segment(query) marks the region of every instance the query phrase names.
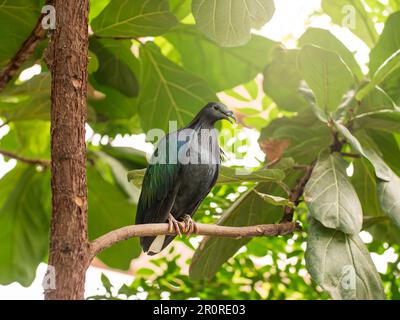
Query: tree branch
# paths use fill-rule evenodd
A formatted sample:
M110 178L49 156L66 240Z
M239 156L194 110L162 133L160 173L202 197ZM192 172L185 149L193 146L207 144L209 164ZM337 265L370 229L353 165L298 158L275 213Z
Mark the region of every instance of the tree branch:
M198 235L235 238L238 239L248 237L273 236L286 235L301 230L300 224L296 222L286 222L279 224L271 224L251 226L239 227L223 226L212 224L205 224L197 223ZM91 243L91 258L94 258L98 254L107 248L121 241L127 240L134 237L165 235L176 235L176 232L168 231L168 223L159 223L155 224L147 224L126 226L112 231L98 238Z
M46 167L50 166L51 162L50 160L40 159L34 159L23 157L8 151L2 150L0 148L0 154L1 154L9 158L11 158L28 164L32 164L41 165Z
M294 188L291 191L289 195L289 200L294 203L295 207L297 207L300 202L300 199L303 194L305 186L310 178L314 167L316 162L317 161L313 161L310 165L305 168L305 173L302 178L298 181ZM281 221L281 223L286 223L292 221L295 208L286 206L284 208L284 212L283 217Z
M16 54L11 59L8 63L0 72L0 91L4 89L7 84L17 72L24 62L29 58L36 48L39 42L44 39L46 33L41 24L44 14L41 14L34 28L28 37L24 42ZM45 4L50 4L54 1L48 0Z

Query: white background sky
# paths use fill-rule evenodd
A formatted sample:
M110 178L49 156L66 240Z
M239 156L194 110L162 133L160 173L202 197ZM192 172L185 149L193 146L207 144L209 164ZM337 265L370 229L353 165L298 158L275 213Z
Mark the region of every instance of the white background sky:
M322 28L331 30L351 51L356 53L356 58L363 66L363 71L367 70L366 66L369 50L366 45L345 28L330 25L330 18L326 16L319 16L309 20L308 16L313 12L320 9L320 0L275 0L276 10L272 20L263 27L258 33L277 41L284 42L288 48L294 47L296 43L295 41L309 26ZM24 288L16 282L7 286L0 286L0 299L43 299L41 283L47 266L43 263L38 267L36 279L30 287ZM86 290L86 297L104 292L98 290L101 286L100 276L102 271L110 278L111 282L118 287L124 283L131 284L133 277L129 275L93 267L90 267L87 273ZM383 255L371 254L379 272L385 272L388 261L395 261L396 257L393 251L388 251ZM133 141L138 141L138 137L132 138L119 139L114 142L118 145L133 146L148 152L152 150L151 145L144 143L144 134L139 138L143 143L133 145ZM257 136L252 135L248 158L249 165L253 161L252 157L259 155L258 146L256 142ZM0 178L15 166L15 161L11 160L6 163L0 154ZM29 78L41 69L36 67L24 73L23 77ZM372 239L368 233L362 232L361 236L366 243ZM8 131L7 126L0 129L0 140ZM89 131L88 136L92 134Z

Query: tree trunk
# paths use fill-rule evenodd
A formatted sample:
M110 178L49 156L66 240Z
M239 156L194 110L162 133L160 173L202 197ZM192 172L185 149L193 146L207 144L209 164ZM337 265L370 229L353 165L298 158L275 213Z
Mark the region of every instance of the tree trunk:
M52 216L50 240L49 265L54 267L55 277L55 288L45 291L45 299L84 299L85 272L90 263L88 254L89 246L87 231L87 201L85 132L88 52L88 22L89 0L55 0L54 4L56 12L56 29L52 37L46 56L46 60L50 68L52 76L51 97L51 160Z

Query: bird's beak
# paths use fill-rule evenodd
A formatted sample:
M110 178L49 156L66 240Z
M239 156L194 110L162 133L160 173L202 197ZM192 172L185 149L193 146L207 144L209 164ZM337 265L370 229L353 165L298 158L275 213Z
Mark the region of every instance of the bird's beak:
M227 111L229 112L224 113L224 119L225 119L231 123L232 124L233 124L232 120L236 121L235 122L237 121L232 111Z

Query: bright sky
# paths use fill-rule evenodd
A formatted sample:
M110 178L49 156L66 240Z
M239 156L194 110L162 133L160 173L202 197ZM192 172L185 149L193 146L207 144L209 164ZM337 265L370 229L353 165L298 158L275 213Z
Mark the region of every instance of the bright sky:
M310 14L320 8L320 0L275 0L276 11L272 20L261 29L258 33L275 40L283 42L290 48L295 46L295 40L305 31L308 26L317 27L331 30L351 51L356 53L356 58L363 66L364 71L368 70L366 66L369 51L366 45L345 28L330 25L330 18L326 16L319 16L312 19L306 19ZM35 281L30 287L25 288L16 283L6 286L0 286L0 300L5 299L43 299L41 283L46 269L46 264L40 264ZM87 273L86 290L86 296L102 293L98 290L101 286L100 276L102 271L109 277L112 283L118 287L124 283L130 284L133 277L128 275L98 268L90 267ZM245 159L238 162L233 161L229 162L253 167L257 163L256 158L262 157L257 142L258 135L253 131L247 130L246 134L249 140L249 146ZM125 137L119 137L112 143L116 146L131 146L151 153L153 145L145 143L145 134L137 136ZM388 250L384 255L371 254L379 272L385 272L388 262L396 261L397 255L392 251ZM15 166L14 159L6 162L0 154L0 178ZM40 67L36 66L20 74L24 81L41 71ZM87 126L87 137L92 137L92 143L100 143L101 136L94 134ZM362 232L361 237L366 242L371 241L371 236L366 232ZM8 131L8 126L3 126L0 130L0 140Z

